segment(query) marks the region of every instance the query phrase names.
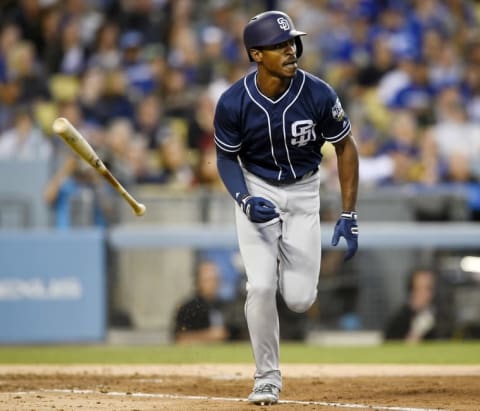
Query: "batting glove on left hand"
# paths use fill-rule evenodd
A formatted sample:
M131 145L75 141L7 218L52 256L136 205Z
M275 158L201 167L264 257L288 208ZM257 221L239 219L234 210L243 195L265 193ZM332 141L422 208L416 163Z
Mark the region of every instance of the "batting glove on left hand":
M348 260L354 256L357 250L358 246L358 235L357 214L354 212L342 212L340 217L335 226L331 244L335 246L338 244L340 237L344 237L347 243L348 250L344 258L344 262Z
M250 196L251 195L246 195L238 199L238 203L242 210L247 216L249 220L255 223L261 223L269 221L279 216L279 214L276 210L274 204L268 200L262 197Z

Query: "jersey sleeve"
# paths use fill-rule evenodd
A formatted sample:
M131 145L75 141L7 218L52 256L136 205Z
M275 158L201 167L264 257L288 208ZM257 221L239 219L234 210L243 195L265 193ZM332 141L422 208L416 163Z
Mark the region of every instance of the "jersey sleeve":
M235 155L241 150L241 134L239 128L239 121L235 120L236 111L229 107L224 96L222 96L218 102L215 112L214 121L214 138L217 149L231 155Z
M331 143L335 143L341 140L349 134L351 130L351 125L348 117L343 108L339 98L333 89L328 86L326 96L324 116L322 124L322 133L325 140Z

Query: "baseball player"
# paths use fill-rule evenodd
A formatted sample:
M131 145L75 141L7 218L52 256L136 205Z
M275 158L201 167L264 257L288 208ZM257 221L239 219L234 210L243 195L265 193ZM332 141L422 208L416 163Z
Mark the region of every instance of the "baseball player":
M297 312L305 312L316 299L321 256L320 209L320 177L317 171L322 158L321 147L326 141L334 144L337 160L343 210L335 227L332 244L336 246L342 236L346 240L348 248L345 259L351 258L356 253L358 232L356 212L356 203L358 179L358 154L351 132L351 125L334 90L325 82L309 73L299 69L297 60L302 54L302 36L307 33L296 30L289 16L279 11L268 11L253 17L244 28L244 43L250 60L258 67L224 92L217 105L214 121L218 171L228 191L238 204L235 215L238 241L247 276L246 318L256 366L254 388L248 399L253 404L275 404L283 384L279 365L279 323L275 296L278 288L290 310Z

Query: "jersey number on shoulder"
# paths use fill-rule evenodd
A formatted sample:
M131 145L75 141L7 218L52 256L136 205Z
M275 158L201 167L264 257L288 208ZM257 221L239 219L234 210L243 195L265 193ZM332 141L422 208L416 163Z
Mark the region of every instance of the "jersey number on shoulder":
M316 140L316 134L314 129L315 123L311 120L300 120L292 123L291 128L291 132L292 136L291 143L294 146L298 146L300 147L306 145L308 142Z

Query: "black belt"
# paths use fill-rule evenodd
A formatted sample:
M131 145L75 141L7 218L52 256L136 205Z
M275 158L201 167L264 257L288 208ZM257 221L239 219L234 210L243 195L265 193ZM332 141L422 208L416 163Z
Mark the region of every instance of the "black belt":
M314 175L318 172L318 168L315 169L310 171L299 177L282 180L278 180L272 179L262 178L263 180L269 184L276 186L281 186L290 185L298 182L308 178Z

